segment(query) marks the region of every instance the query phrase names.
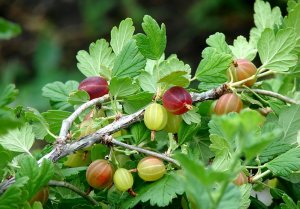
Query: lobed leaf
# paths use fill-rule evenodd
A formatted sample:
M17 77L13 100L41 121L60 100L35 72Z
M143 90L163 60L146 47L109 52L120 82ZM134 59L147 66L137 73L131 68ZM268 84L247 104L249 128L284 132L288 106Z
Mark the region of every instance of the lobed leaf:
M137 84L133 84L133 80L129 77L121 78L116 77L112 79L109 86L109 91L112 96L119 98L119 97L123 97L131 95L135 93L139 90L139 86Z
M292 53L295 47L296 41L295 43L296 35L293 29L289 28L287 29L282 29L278 31L274 35L274 31L270 29L266 29L262 32L261 37L258 42L258 46L257 46L260 59L262 63L262 68L269 69L276 72L281 72L288 71L290 67L294 67L297 63L297 59L298 59L296 55Z
M34 136L32 128L30 125L26 124L26 125L20 128L21 129L16 129L10 130L7 134L0 136L0 144L6 149L17 152L24 152L29 154L30 155L31 155L29 150L32 146L33 145L35 136Z
M157 22L151 17L147 15L145 15L143 19L142 27L145 33L146 34L137 34L135 37L139 50L144 57L154 60L158 60L162 55L163 54L166 47L166 29L164 24L162 24L160 28Z
M104 39L100 39L95 42L91 43L89 47L89 52L88 52L84 50L80 50L77 54L76 58L78 62L77 65L78 69L87 77L98 76L102 76L109 80L111 77L111 73L114 63L115 56L113 52L112 54L112 50L109 46L109 43Z
M133 22L131 18L126 18L126 19L121 21L118 28L116 26L114 27L113 28L111 32L111 41L110 43L113 50L116 55L118 55L122 50L125 45L132 39L135 28L133 25Z
M76 91L77 91L79 84L77 81L67 81L65 84L61 82L55 81L57 82L50 83L46 85L42 88L42 95L45 97L49 98L55 108L63 110L68 108L72 106L68 103L68 99L71 92Z
M171 173L166 174L163 178L155 182L143 185L137 192L139 194L135 197L131 198L127 200L122 204L121 208L124 209L132 208L141 201L141 202L145 202L150 201L150 205L153 206L163 207L168 205L171 201L179 195L183 194L184 191L181 184L178 183L178 180L175 173L173 172L169 172Z
M234 39L233 46L229 46L233 55L235 59L246 59L251 61L255 58L257 51L256 47L255 47L250 43L248 42L246 38L242 36L238 36L235 40Z
M115 60L115 63L112 72L112 77L117 77L121 78L126 77L134 77L140 74L141 70L145 67L146 61L146 60L143 56L138 50L136 43L134 40L130 40L123 48L121 52L118 55Z

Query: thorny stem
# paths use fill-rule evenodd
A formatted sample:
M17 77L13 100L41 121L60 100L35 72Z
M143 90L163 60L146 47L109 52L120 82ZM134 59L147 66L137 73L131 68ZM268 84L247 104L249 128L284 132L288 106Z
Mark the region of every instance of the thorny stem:
M250 178L250 183L253 183L270 174L272 172L269 170L268 170L264 171L264 172L254 176L255 177Z
M49 186L53 186L62 187L66 188L76 193L84 198L90 202L94 205L98 206L100 204L97 201L90 196L86 194L78 188L71 184L63 181L60 181L50 180L48 184Z

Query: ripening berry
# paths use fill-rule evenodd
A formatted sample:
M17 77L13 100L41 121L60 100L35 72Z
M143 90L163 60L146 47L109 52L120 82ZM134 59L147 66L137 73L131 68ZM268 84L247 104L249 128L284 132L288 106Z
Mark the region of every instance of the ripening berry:
M233 81L235 82L243 80L248 78L256 74L257 70L256 66L250 61L245 59L239 59L235 60L231 67L229 69L233 77ZM256 78L253 79L248 81L243 84L247 86L250 87L256 82Z
M89 77L80 82L78 89L78 90L82 90L87 92L89 94L90 98L90 100L103 96L108 93L108 85L107 81L103 78L98 76L93 76L95 77Z
M188 91L187 92L184 88L177 86L173 86L175 87L172 87L165 92L162 98L163 105L167 110L173 114L178 115L182 114L186 112L192 108L192 100L191 96Z
M217 115L228 114L226 113L233 112L240 112L243 107L243 105L242 101L239 97L239 96L234 93L229 93L222 95L218 100L215 106L214 111Z
M105 188L111 186L111 185L113 181L113 177L114 171L112 165L106 160L97 160L93 162L92 162L87 169L86 173L86 177L87 181L91 187L99 189Z
M139 177L145 181L155 181L161 178L165 174L166 170L163 161L155 157L149 156L148 156L139 161L138 166L137 164L137 169Z
M48 187L45 187L43 188L34 195L29 201L30 205L33 205L35 201L36 202L37 200L37 202L41 202L42 205L46 203L48 199L49 195L49 191Z

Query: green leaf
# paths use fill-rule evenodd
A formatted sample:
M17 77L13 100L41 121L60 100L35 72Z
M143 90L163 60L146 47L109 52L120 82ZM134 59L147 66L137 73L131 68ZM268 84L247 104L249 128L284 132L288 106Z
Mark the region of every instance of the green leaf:
M21 179L19 179L3 193L0 197L0 209L17 209L22 208L22 206L25 200L24 199L24 193L20 187L21 187L25 184L28 179L29 178L24 177Z
M139 86L137 84L133 84L133 80L131 78L127 77L123 78L116 77L112 79L109 86L109 91L111 95L117 98L131 95L135 93L139 90Z
M77 91L79 85L77 81L67 81L65 84L61 82L55 81L57 82L50 83L46 85L42 88L43 93L41 94L45 97L49 98L53 103L53 105L55 108L63 110L68 108L72 106L68 103L68 99L71 92L76 91Z
M143 19L142 27L145 33L146 34L137 34L135 37L139 50L143 55L145 57L154 60L158 60L162 55L163 54L166 47L166 29L164 24L161 24L161 29L159 26L157 22L151 17L147 15L145 15Z
M251 61L255 58L257 51L255 47L250 43L248 42L246 38L242 36L239 36L234 40L233 45L234 46L229 46L233 55L235 59L246 59Z
M231 184L229 184L224 192L224 195L222 196L218 205L216 208L217 209L239 209L239 204L236 203L239 203L241 200L240 193L239 189L235 186Z
M19 129L14 129L9 131L7 134L0 136L0 144L6 149L17 152L24 152L29 154L30 155L31 155L29 150L32 146L34 142L34 136L31 125L26 124L28 125L26 125Z
M290 12L289 13L284 19L284 27L287 28L293 28L295 31L297 35L296 36L297 48L296 50L298 54L300 51L300 20L299 22L300 16L300 4L298 4L298 5L294 7L294 9Z
M67 102L73 105L83 105L81 104L85 103L90 100L90 98L89 94L85 91L84 91L78 90L80 91L71 92L67 101L69 101Z
M205 56L201 61L196 71L195 77L202 82L213 83L222 83L226 81L227 80L226 71L229 67L233 60L232 59L231 55L226 54L222 53L218 53L217 51L212 49L213 50L206 50L206 52Z
M32 204L32 209L43 209L42 203L40 202L34 202L33 206Z
M288 71L289 69L297 64L297 56L291 53L295 47L295 43L296 35L293 29L290 28L286 29L282 29L278 31L274 35L274 31L270 29L266 29L262 32L261 37L258 42L258 52L262 63L262 67L277 72L281 72Z
M266 164L267 168L272 171L275 175L282 176L287 176L296 171L300 170L300 149L298 148L294 148L287 151L287 152L280 155L271 161L267 163Z
M250 198L250 196L252 189L252 185L250 184L245 184L239 187L241 196L241 199L239 205L239 209L248 209L250 205L251 202L249 198Z
M150 139L150 133L151 133L149 129L145 126L143 122L138 122L140 123L137 123L131 126L130 132L131 132L133 138L136 145L138 145L145 140Z
M193 136L196 132L199 126L199 124L192 123L194 124L188 125L189 124L183 122L180 126L178 132L178 144L180 145L188 141L189 141L193 140Z
M217 135L212 134L210 137L211 142L210 149L215 153L215 157L213 162L212 167L217 170L222 171L228 170L228 166L230 165L231 153L233 153L232 146L223 138Z
M23 124L24 121L19 119L15 117L16 114L14 113L12 109L7 108L3 109L0 108L0 135L3 134L7 133L10 129L13 129L19 127Z
M20 26L19 25L9 21L2 18L0 18L0 39L2 39L7 40L15 37L19 35L21 32L22 31Z
M91 43L89 47L89 54L88 52L84 50L80 50L77 54L76 58L78 62L77 65L78 69L87 77L98 76L102 76L109 80L111 77L111 73L114 63L115 56L112 52L112 50L109 46L109 43L104 39L100 39L95 42L96 43Z
M259 39L263 30L267 28L273 29L278 27L281 23L282 21L282 17L281 12L279 7L274 7L272 10L270 4L271 3L260 0L257 0L254 5L254 9L255 13L254 16L254 20L256 27L250 30L250 42L254 45L252 46L256 46L257 42Z
M168 59L160 63L158 67L159 73L158 82L160 83L164 83L168 85L174 85L179 86L186 87L188 86L190 81L189 82L190 77L191 69L189 65L185 64L181 61L178 59L176 55L171 55Z
M144 107L152 101L153 94L145 92L141 92L134 95L128 96L125 98L124 99L124 106L123 106L126 113L131 114L135 112Z
M10 84L6 86L0 95L0 108L5 106L9 104L15 100L18 93L18 91L19 90L15 89L15 85L14 84ZM1 21L1 17L0 19Z
M147 184L145 184L137 191L138 195L135 197L131 198L124 202L122 204L121 208L124 209L132 208L139 202L145 202L150 201L150 205L153 206L162 207L166 206L175 198L179 195L183 194L184 191L181 184L178 183L178 180L175 173L173 172L169 172L171 173L166 174L163 178L155 182Z
M217 33L214 34L209 36L206 41L206 42L209 46L213 48L219 53L231 54L231 51L225 39L225 35L222 33L217 32Z
M114 26L111 32L111 41L110 43L113 50L116 55L118 55L122 50L125 45L132 39L135 28L134 29L133 23L131 18L127 18L124 20L122 20L118 29L115 25L115 28Z
M27 110L29 110L25 112L25 116L26 120L30 122L32 124L33 132L36 138L38 138L43 139L48 133L52 135L52 133L50 133L49 126L49 125L45 119L39 112L39 111L33 108L28 107Z
M152 93L156 93L157 89L157 79L155 75L151 75L151 74L147 72L143 72L139 75L138 80L141 87L144 91Z
M196 107L192 107L194 108L190 110L182 115L182 117L186 124L187 123L189 125L191 125L193 123L200 124L201 122L201 118L200 114L197 113L197 109Z
M112 72L112 77L133 77L139 75L141 71L145 66L146 62L146 60L141 54L138 50L136 43L134 40L130 40L123 48L122 50L117 57L116 57L114 66Z
M50 131L56 134L58 134L60 130L62 123L63 120L67 118L71 115L71 112L64 111L58 110L48 110L47 112L43 112L42 115L47 121L49 123Z
M25 189L28 193L28 197L27 200L29 200L43 187L47 184L54 174L54 168L52 162L48 160L43 160L43 161L40 167L38 165L36 160L29 156L24 156L26 157L23 157L20 163L20 167L17 172L16 176L16 180L17 180L23 177L29 177L29 179L26 185L25 184Z
M287 107L280 112L279 117L278 123L282 128L284 132L284 136L282 138L283 143L292 144L296 143L297 139L297 135L299 130L300 130L300 105L293 105L289 107Z
M291 197L290 197L286 194L285 193L282 197L282 198L284 202L285 203L281 203L280 206L281 209L300 209L300 201L298 201L297 206L295 203Z

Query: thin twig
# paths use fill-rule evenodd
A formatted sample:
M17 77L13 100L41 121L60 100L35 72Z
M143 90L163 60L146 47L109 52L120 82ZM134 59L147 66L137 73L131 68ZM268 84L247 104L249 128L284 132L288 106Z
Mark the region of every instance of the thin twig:
M100 204L97 201L90 196L86 194L78 188L71 184L63 181L50 180L48 183L49 186L53 186L62 187L66 188L76 193L84 198L90 202L94 205L98 206Z
M113 144L119 146L121 146L128 149L138 151L138 152L153 156L161 159L172 163L180 167L180 166L179 162L174 159L169 157L164 154L159 153L152 151L144 149L140 147L138 147L121 142L115 139L110 136L105 136L104 139Z
M249 89L238 88L237 91L240 92L246 91L247 92L251 92L251 91L256 93L259 94L268 96L276 98L283 101L287 103L294 104L300 104L300 102L288 97L281 95L281 94L266 90L258 89L253 89L249 90Z
M83 111L92 106L98 103L102 103L108 100L109 99L109 95L104 95L104 96L97 98L91 100L83 104L74 111L67 119L63 120L62 125L60 130L59 139L61 141L65 141L67 137L68 133L69 130L72 124L75 120Z

